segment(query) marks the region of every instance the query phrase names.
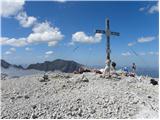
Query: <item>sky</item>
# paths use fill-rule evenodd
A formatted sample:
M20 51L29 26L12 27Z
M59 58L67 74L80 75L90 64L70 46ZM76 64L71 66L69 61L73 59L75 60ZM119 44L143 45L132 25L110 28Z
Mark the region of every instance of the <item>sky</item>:
M110 21L110 30L114 32L119 32L120 36L110 36L111 52L111 60L116 62L118 66L129 66L134 62L141 67L158 67L159 61L159 18L158 1L119 1L121 2L113 1L78 1L80 2L68 1L29 1L17 0L13 1L9 0L7 1L2 0L1 5L2 5L2 9L0 13L1 17L1 36L0 40L1 48L1 58L11 63L18 64L28 64L47 61L52 61L56 59L74 60L79 63L90 66L105 66L106 50L106 36L102 34L95 34L96 29L100 29L105 30L106 28L105 21L108 17Z

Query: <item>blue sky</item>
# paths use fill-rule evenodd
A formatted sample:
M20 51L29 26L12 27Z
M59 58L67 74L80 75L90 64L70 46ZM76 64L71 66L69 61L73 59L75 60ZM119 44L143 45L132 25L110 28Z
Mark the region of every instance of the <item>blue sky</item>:
M105 29L105 19L108 17L110 20L110 27L111 31L120 32L120 36L117 37L113 36L111 38L111 59L116 62L120 66L129 65L135 62L138 66L145 67L158 67L159 43L158 37L159 31L159 18L158 20L159 14L157 8L157 2L132 1L118 2L115 1L111 2L106 1L96 2L55 2L51 1L41 2L34 2L28 1L17 5L19 9L15 11L17 12L3 11L6 13L1 13L1 29L2 35L1 39L2 49L2 58L12 63L19 64L27 64L46 61L44 60L49 60L49 61L60 58L61 59L73 60L85 65L96 65L103 66L105 61L106 55L105 51L106 45L106 39L105 35L100 35L97 37L94 33L96 29ZM43 29L43 32L40 32L40 25ZM46 30L44 26L48 26ZM22 43L18 43L21 41L22 39ZM47 37L44 35L48 35Z

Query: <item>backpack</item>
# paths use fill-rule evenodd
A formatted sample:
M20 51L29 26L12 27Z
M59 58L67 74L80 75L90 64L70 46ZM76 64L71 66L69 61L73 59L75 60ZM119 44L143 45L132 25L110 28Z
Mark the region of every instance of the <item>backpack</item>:
M114 62L112 62L112 66L115 67L116 65L116 63Z

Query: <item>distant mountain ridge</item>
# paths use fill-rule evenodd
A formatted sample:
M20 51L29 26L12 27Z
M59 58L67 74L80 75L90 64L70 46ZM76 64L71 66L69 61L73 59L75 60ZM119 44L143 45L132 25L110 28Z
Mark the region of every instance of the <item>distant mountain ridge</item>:
M60 71L69 73L74 72L74 71L79 69L79 68L83 66L83 65L80 64L74 61L65 60L59 59L52 61L46 61L43 63L30 64L27 68L28 69L34 69L44 71L51 71L60 70Z
M20 65L14 65L13 63L13 65L9 63L2 59L1 60L1 67L6 68L6 69L12 66L13 67L21 69L25 69Z
M56 70L64 72L69 73L73 72L79 69L79 68L85 66L73 61L58 59L53 61L46 61L42 63L39 63L31 64L26 68L24 68L20 65L13 65L9 63L2 59L1 60L1 67L5 68L6 69L10 68L8 67L13 67L26 70L33 69L43 71L54 71Z

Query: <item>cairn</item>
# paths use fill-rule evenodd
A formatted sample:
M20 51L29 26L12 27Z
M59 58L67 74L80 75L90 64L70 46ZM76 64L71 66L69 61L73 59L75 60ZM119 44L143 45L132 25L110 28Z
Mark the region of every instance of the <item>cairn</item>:
M41 78L43 79L40 79L40 82L46 82L50 81L48 75L47 74L43 74L45 75Z

